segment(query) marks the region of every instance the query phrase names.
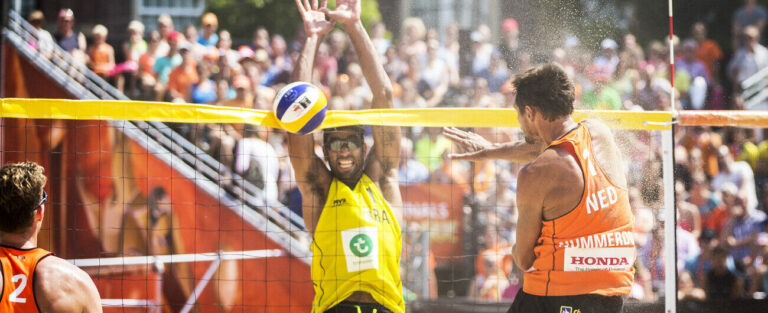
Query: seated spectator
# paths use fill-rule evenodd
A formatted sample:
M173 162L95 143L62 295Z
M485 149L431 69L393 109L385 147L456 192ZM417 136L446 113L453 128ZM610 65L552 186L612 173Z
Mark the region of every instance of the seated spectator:
M287 53L287 44L284 38L281 35L277 34L272 37L270 46L272 49L272 54L269 55L271 60L269 67L265 70L265 75L269 79L265 82L265 86L269 86L281 83L289 83L290 79L289 77L292 70L292 61L290 57Z
M157 23L157 28L161 36L161 40L158 47L156 51L155 58L163 57L169 55L171 48L170 43L171 39L170 36L177 31L175 31L174 24L172 18L167 14L162 14L158 16ZM172 40L177 40L180 38L176 37L176 38Z
M712 253L713 256L712 267L707 274L704 286L706 293L706 298L710 300L729 300L741 298L741 290L743 290L743 279L737 276L733 271L729 270L726 264L728 257L728 250L721 246L716 246Z
M487 25L480 25L476 31L472 32L470 36L471 42L471 76L479 76L482 72L486 71L490 65L490 60L494 50L494 46L487 41L490 39L485 36L484 32L480 31L481 28L487 28Z
M758 4L756 0L745 0L745 4L734 12L733 19L733 34L735 38L744 31L748 27L753 26L762 33L765 27L766 21L768 17L765 7Z
M607 38L601 41L601 54L593 60L593 65L599 68L605 68L606 74L611 78L615 72L619 62L618 52L617 54L618 45L613 39Z
M500 268L498 260L500 256L492 254L483 254L482 257L483 263L487 270L486 276L479 280L477 280L478 286L477 285L478 291L477 298L481 300L498 302L500 301L505 290L509 287L510 283L509 281Z
M391 41L385 37L387 31L386 26L383 22L379 21L373 21L371 27L371 40L380 56L383 56L388 48L391 46Z
M92 30L93 42L94 42L88 50L89 62L89 67L97 74L103 78L107 78L115 66L114 51L113 47L106 42L108 31L106 27L98 23Z
M219 40L217 46L219 49L219 72L215 75L217 80L225 80L230 81L235 74L241 70L239 63L240 55L236 50L232 49L232 41L231 34L226 30L219 31Z
M218 25L218 20L215 14L210 12L206 12L201 18L202 32L202 36L198 38L198 43L204 46L209 46L216 47L218 42L219 37L216 32Z
M614 89L607 85L611 78L612 70L607 66L599 66L593 65L587 70L590 80L593 84L593 88L590 90L585 90L581 98L581 102L587 109L596 110L620 110L622 107L621 95Z
M427 167L431 172L440 167L443 162L443 155L452 145L451 141L441 135L441 128L429 127L422 134L421 138L415 143L414 150L416 154L416 159Z
M741 83L768 66L768 49L759 44L760 32L757 27L750 26L745 28L743 34L744 44L737 50L730 63L728 68L730 76L734 84L733 89L735 93L741 93L742 89ZM741 108L751 110L764 110L768 109L768 101L764 101L753 106Z
M338 61L330 53L329 45L324 42L319 44L314 70L317 74L315 76L322 86L329 87L335 85L336 78L338 77ZM399 58L390 58L387 60L392 60L396 59L399 60ZM406 66L401 66L400 69L404 68Z
M688 198L691 203L697 206L701 217L702 233L708 233L718 237L728 218L728 213L721 201L712 190L710 185L706 178L701 175L694 175L691 190ZM723 197L727 197L724 193Z
M689 105L685 105L684 107L696 109L703 109L708 87L711 79L704 64L695 58L695 52L697 48L696 40L690 39L683 42L682 49L682 57L676 61L676 67L687 72L691 76L692 82L691 88L689 91L690 96L688 101Z
M496 93L500 92L502 85L509 80L511 75L505 60L502 55L498 52L494 52L491 56L490 64L487 70L479 75L484 78L488 81L489 91L492 93Z
M413 142L406 137L402 137L401 144L401 160L399 164L399 176L401 185L415 184L425 182L429 179L429 170L424 164L414 159L413 148Z
M149 41L147 51L139 57L138 64L139 65L138 72L138 77L140 89L140 99L144 100L147 99L155 99L153 93L155 86L157 83L157 78L153 70L155 63L155 57L161 38L159 31L152 31L149 36Z
M678 290L677 294L679 300L706 300L706 293L704 289L700 288L695 285L690 272L684 270L678 274Z
M676 198L677 202L678 226L685 230L698 239L701 234L702 229L701 216L697 206L687 201L688 195L685 189L685 184L679 180L675 180L675 186Z
M270 44L270 38L269 31L263 27L259 27L254 31L252 43L250 48L255 51L255 50L262 49L266 51L271 51Z
M191 103L208 104L216 102L218 98L217 90L217 86L211 78L211 72L215 61L203 59L197 66L197 72L199 77L199 81L190 85L188 88L188 95L187 97Z
M426 27L423 21L418 17L408 17L402 21L401 46L403 57L420 56L426 52L426 44L424 40L426 35Z
M50 58L53 47L54 42L53 38L49 32L42 27L45 25L45 19L42 11L38 10L34 10L28 17L28 21L33 27L37 32L36 37L36 41L30 41L29 44L35 49L36 49L47 58Z
M117 89L124 92L125 81L127 80L128 84L127 94L132 95L135 87L139 65L138 61L141 56L147 52L148 48L147 42L143 39L144 25L137 20L133 20L128 24L129 40L123 44L123 51L125 55L125 62L116 65L110 75L111 76L117 75Z
M73 31L74 21L74 12L70 9L61 9L59 12L57 24L57 31L54 35L57 44L64 50L70 53L74 59L76 61L82 64L86 64L86 56L85 52L87 44L85 36L82 33Z
M279 172L278 155L272 145L267 142L268 130L264 127L247 124L244 127L243 137L237 144L234 161L234 172L240 174L243 178L262 190L267 202L273 205L278 205L278 178Z
M743 161L734 161L729 149L727 146L723 145L717 149L717 160L720 171L716 176L712 178L712 186L715 191L720 191L725 189L725 184L729 183L738 187L738 195L746 200L746 205L747 213L754 213L758 205L754 174L749 164Z
M184 40L183 45L187 47L193 55L195 61L200 61L206 50L204 46L198 42L199 35L195 26L190 24L185 27L184 32Z
M729 212L729 219L721 235L721 241L726 247L730 249L730 254L733 258L736 266L737 271L741 274L746 274L753 265L754 258L757 247L756 242L758 236L763 229L762 225L766 218L765 214L761 211L755 211L751 212L746 209L744 199L740 196L726 197L724 200ZM735 185L729 183L723 188L728 190L728 193L733 193L736 189Z
M692 28L692 37L697 42L696 59L702 62L706 66L709 77L714 80L718 80L719 74L720 62L724 56L719 44L713 40L707 38L707 30L705 24L701 22L696 22Z
M162 101L165 96L166 86L168 82L168 78L171 71L176 67L182 63L182 57L178 52L180 36L175 30L168 35L168 43L169 49L167 55L157 58L153 67L153 71L157 79L157 82L155 90L157 97L157 101Z
M194 56L187 47L182 47L179 51L179 53L182 58L182 63L176 67L169 73L168 80L167 90L172 101L188 102L192 100L187 97L187 90L190 86L199 82L199 78L196 67Z

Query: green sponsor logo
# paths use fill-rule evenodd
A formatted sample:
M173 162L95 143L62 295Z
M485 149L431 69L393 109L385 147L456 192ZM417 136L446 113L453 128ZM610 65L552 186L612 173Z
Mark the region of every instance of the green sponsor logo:
M358 257L366 257L372 252L373 248L373 244L372 240L368 235L364 234L358 234L351 239L350 244L350 248L354 255Z

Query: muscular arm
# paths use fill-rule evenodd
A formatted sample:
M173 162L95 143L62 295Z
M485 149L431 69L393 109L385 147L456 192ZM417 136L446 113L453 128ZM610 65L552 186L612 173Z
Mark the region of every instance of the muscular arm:
M481 136L475 133L460 130L456 128L451 127L443 129L443 135L455 143L466 152L458 154L451 154L449 157L453 159L460 160L477 161L487 159L500 159L522 164L530 162L540 155L547 146L543 143L528 143L525 141L516 141L504 143L493 143L489 142Z
M309 233L312 234L320 216L331 180L331 176L323 161L314 154L314 141L311 134L301 135L288 133L288 147L290 160L294 170L297 184L302 195L302 213L305 224ZM297 0L296 3L304 21L307 37L301 52L297 60L292 77L292 81L311 81L314 61L317 49L323 36L332 25L324 24L325 17L322 13L302 4Z
M533 264L535 258L534 249L541 232L543 220L551 220L567 214L579 204L584 186L583 179L579 165L569 152L561 148L552 148L545 151L535 160L523 167L518 176L518 187L517 200L519 217L517 222L518 228L516 234L516 246L513 253L516 264L523 270L528 270Z
M401 215L402 200L399 189L398 176L398 167L400 148L401 130L397 127L372 126L372 134L375 143L367 167L366 172L372 179L378 183L383 195L398 216ZM356 50L364 76L370 87L373 95L372 108L377 109L394 107L391 81L377 58L376 51L361 22L359 20L344 25Z
M518 190L517 194L518 216L516 236L516 242L513 251L513 255L515 262L519 268L525 271L531 268L535 259L534 248L541 231L542 214L545 192L541 186L542 180L546 179L540 173L536 173L535 164L529 164L522 168L518 177Z
M60 258L53 256L49 256L39 262L35 270L35 299L42 313L43 312L68 312L98 313L102 312L99 293L95 285L89 276L84 271Z

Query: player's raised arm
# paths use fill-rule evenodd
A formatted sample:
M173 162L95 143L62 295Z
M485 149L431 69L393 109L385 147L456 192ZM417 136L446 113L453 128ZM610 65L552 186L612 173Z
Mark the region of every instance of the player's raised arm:
M303 135L288 133L289 145L289 154L299 188L303 198L303 217L308 231L312 233L319 217L323 206L328 187L330 185L331 177L322 160L315 155L313 138L311 134ZM325 14L319 11L320 7L325 7L327 1L323 0L319 7L317 0L313 0L311 5L308 0L296 0L297 7L303 20L306 33L306 38L301 53L298 58L292 76L292 81L298 81L311 82L314 62L317 49L324 36L333 28L333 23L326 20Z
M503 143L491 143L476 133L464 131L453 127L448 127L443 129L443 135L452 141L464 151L462 153L454 154L450 154L449 158L457 160L477 161L487 159L502 159L517 163L524 164L533 160L543 151L546 146L544 143L540 142L529 143L523 140Z
M360 20L361 6L360 0L338 0L336 10L324 10L331 19L343 25L348 34L357 53L361 68L372 93L372 109L394 108L392 84L378 57L374 46ZM365 172L375 181L378 182L387 201L395 207L400 207L402 202L398 187L398 168L401 133L400 128L394 127L372 126L372 132L374 140L374 147Z

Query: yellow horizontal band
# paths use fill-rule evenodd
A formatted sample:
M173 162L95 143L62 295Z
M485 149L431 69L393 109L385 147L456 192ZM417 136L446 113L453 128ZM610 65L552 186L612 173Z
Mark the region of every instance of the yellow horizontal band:
M3 98L0 102L0 117L11 118L96 120L131 120L186 123L241 123L259 125L275 128L280 128L273 113L269 111L230 107L207 105L141 101L95 100L38 99ZM447 126L462 127L519 127L516 110L501 108L429 108L427 109L386 109L351 111L329 111L321 128L327 128L351 125L404 126L441 127ZM669 112L587 111L576 111L573 116L576 121L588 118L602 119L612 128L635 130L666 130L670 128L673 115Z

